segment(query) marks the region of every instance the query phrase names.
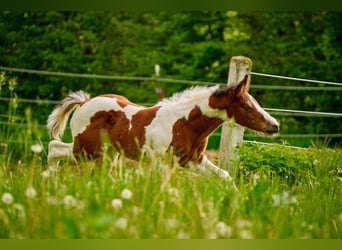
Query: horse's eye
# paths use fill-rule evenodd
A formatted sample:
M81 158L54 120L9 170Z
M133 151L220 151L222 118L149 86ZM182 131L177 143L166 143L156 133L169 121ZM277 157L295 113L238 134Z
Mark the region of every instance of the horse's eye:
M246 105L242 106L245 111L250 112L252 111L252 108L250 106Z

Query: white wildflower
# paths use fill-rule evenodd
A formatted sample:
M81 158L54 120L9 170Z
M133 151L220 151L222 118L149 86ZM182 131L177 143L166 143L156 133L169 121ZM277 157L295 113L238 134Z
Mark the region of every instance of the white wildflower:
M191 238L189 234L189 233L186 232L182 230L178 232L177 237L179 239L190 239Z
M121 199L113 199L111 203L111 206L116 210L118 210L122 208L123 204Z
M25 210L23 206L21 204L15 203L14 205L13 203L13 208L17 211L19 219L20 218L25 219Z
M2 197L2 201L3 203L8 205L12 203L14 199L13 200L13 196L9 193L3 193Z
M252 179L254 184L255 184L259 181L260 177L260 175L256 173L252 175Z
M216 231L218 236L224 238L231 238L232 234L232 228L224 223L224 222L221 221L216 224Z
M31 186L26 189L26 194L27 198L33 198L35 197L37 193L35 189Z
M236 227L240 229L243 228L251 228L252 226L252 222L248 220L242 219L238 219L236 222Z
M41 175L43 179L46 179L50 177L50 171L48 170L46 170L42 172Z
M121 193L121 197L124 199L128 200L132 198L132 192L128 189L123 189Z
M168 218L167 220L166 218L164 222L165 228L170 230L178 228L180 225L179 221L177 219L173 218Z
M114 225L116 225L114 226L120 229L125 230L126 230L128 223L127 218L121 217L123 218L120 218L116 220Z
M213 231L211 232L209 232L207 236L208 239L217 239L217 233Z
M177 199L179 196L179 190L177 188L173 188L173 187L169 189L168 192L169 196L173 199Z
M245 230L241 230L239 233L240 238L245 239L252 239L254 238L252 232L249 230L243 229Z
M76 205L76 200L73 196L69 195L67 195L63 198L63 202L66 207L72 207Z
M273 201L273 206L276 207L280 206L285 206L291 204L296 204L297 202L297 196L293 195L291 196L290 197L289 192L284 192L281 194L272 195Z
M38 144L33 144L35 145L31 145L31 148L32 152L37 153L35 154L40 154L43 150L43 149L42 145Z

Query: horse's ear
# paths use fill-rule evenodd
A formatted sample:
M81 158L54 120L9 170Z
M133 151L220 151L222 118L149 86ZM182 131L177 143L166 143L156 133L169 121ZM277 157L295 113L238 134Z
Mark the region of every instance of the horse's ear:
M246 74L244 78L239 83L236 87L235 92L235 96L238 96L249 90L249 78L247 74Z

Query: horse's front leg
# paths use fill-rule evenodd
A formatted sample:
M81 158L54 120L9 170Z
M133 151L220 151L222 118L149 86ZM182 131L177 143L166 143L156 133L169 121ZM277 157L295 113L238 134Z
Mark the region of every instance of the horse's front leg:
M197 167L200 171L204 171L209 170L212 172L213 172L225 180L229 182L232 182L234 189L238 190L237 189L236 186L232 178L227 171L222 169L218 167L213 163L204 155L200 163L196 165L198 166Z

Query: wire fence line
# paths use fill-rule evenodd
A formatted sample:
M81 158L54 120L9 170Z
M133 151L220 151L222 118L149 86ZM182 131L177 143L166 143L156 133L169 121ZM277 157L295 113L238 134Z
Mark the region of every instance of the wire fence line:
M281 116L297 116L318 117L342 117L342 113L323 112L296 110L278 109L272 108L263 108L271 114ZM55 105L60 103L60 101L52 100L44 100L28 99L24 99L18 98L15 100L19 103L31 103L43 105ZM12 98L4 97L0 97L0 101L6 101L8 102L12 100ZM147 103L138 103L138 104L147 106L151 106L155 104Z
M312 138L342 138L342 133L335 133L313 134L315 133L307 134L302 134L298 133L294 134L283 134L281 133L276 136L279 138ZM25 127L36 126L40 129L43 130L47 130L47 129L46 125L40 124L33 124L35 125L25 123L11 122L1 122L0 120L0 125L10 126L21 127ZM20 141L12 139L8 140L6 140L0 139L1 144L2 143L30 143L32 144L37 143L37 139L36 141ZM255 139L260 138L263 136L253 133L246 133L248 134L244 134L244 138L247 139ZM263 144L268 145L273 145L270 143L260 142L244 140L244 142ZM211 136L212 137L219 137L222 135L218 132L214 132ZM39 143L44 143L48 145L49 141L39 140L38 139ZM300 147L289 146L289 147L300 148ZM235 126L239 126L241 125L235 124ZM70 130L70 127L65 129Z
M291 77L277 75L261 73L253 72L250 73L253 75L262 76L274 78L289 80L298 81L307 82L316 83L325 84L329 85L342 86L342 83L332 82L326 81L314 80L301 78Z
M120 76L108 75L96 74L74 73L62 72L48 71L27 69L10 67L0 66L0 70L15 72L24 73L53 76L62 77L82 78L95 79L117 80L138 81L152 81L167 82L183 84L198 85L225 85L227 83L198 81L173 79L169 78L130 76ZM338 86L342 87L342 83L333 82L307 79L292 77L261 73L255 72L251 72L252 75L267 77L282 79L298 81L315 83L331 85ZM290 86L273 86L273 88L278 87L282 88L289 87L288 90L294 90L298 89ZM331 88L333 89L324 88L324 90L341 90L342 88ZM259 86L255 88L265 88L264 84ZM319 90L317 89L313 89L310 86L309 89L314 90ZM251 86L252 88L255 86ZM304 88L300 87L302 89Z
M292 134L284 134L280 133L279 132L278 137L295 138L301 138L299 137L308 138L315 138L317 137L322 138L326 137L337 138L342 137L342 133L334 133L314 134L315 133L307 134L298 134L300 133ZM34 125L26 123L12 122L1 122L0 120L0 125L10 126L21 127L25 127L36 126L41 129L47 129L47 126L43 124L34 124ZM263 136L256 134L255 134L250 133L248 134L243 135L248 138L258 138ZM220 133L216 132L210 135L213 136L220 136ZM242 125L234 124L236 126L240 126ZM70 130L70 128L66 128L66 130Z
M342 87L319 87L301 86L292 86L270 85L259 85L253 84L249 87L252 89L272 90L276 90L277 91L282 90L307 91L342 91Z
M104 75L94 74L88 74L72 73L48 71L17 68L0 66L0 70L15 72L34 74L61 77L70 77L77 78L98 79L115 80L130 81L153 81L173 83L193 85L226 85L226 83L183 80L173 79L168 78L125 76ZM335 87L330 87L286 86L255 85L251 85L251 88L260 89L277 90L281 90L322 91L320 90L329 91L341 91L342 83L323 81L283 76L253 72L250 73L253 75L281 79L305 82L315 83L328 85L332 85ZM287 116L301 116L324 117L333 117L335 118L342 117L342 113L318 112L298 110L277 109L271 108L265 108L265 110L274 115ZM331 134L282 134L281 137L292 138L315 138L338 137L342 137L342 134L338 133L333 133ZM18 98L15 101L25 103L46 104L48 105L61 103L60 101L52 100L41 100ZM0 97L0 101L11 101L13 98ZM256 135L246 134L245 137L247 138L260 137ZM45 125L38 124L39 127L45 127ZM221 135L213 133L214 136L219 136ZM6 123L0 122L1 125ZM298 147L289 146L295 148L300 148ZM151 104L143 104L150 106ZM244 141L247 142L253 143L250 141ZM266 145L267 143L260 143Z

